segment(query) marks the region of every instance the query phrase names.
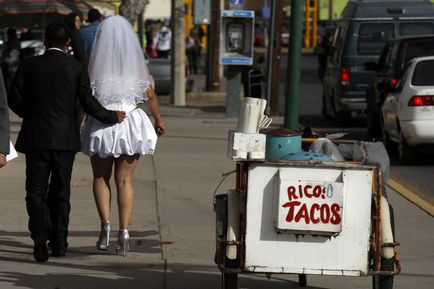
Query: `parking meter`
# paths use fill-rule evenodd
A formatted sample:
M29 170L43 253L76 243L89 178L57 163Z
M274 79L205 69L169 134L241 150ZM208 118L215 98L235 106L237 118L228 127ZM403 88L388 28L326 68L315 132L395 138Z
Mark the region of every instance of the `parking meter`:
M221 14L220 56L220 64L227 65L253 65L253 53L254 19L254 11L236 10L223 10Z

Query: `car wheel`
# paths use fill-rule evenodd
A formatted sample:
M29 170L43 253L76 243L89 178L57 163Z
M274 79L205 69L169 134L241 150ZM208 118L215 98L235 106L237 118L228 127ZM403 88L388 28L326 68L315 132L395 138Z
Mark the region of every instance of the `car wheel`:
M322 94L322 109L321 113L324 118L328 120L332 119L332 117L328 111L327 106L327 101L324 91Z
M368 132L370 137L376 137L381 135L381 131L379 126L378 125L378 124L380 120L380 114L377 110L375 103L375 95L370 88L369 90L368 88L367 97L367 122Z
M382 141L386 149L389 153L391 153L393 148L393 145L387 133L384 125L384 121L385 120L381 119L381 125Z
M411 164L414 160L414 153L412 149L407 143L404 136L403 135L401 129L399 132L398 153L401 164Z

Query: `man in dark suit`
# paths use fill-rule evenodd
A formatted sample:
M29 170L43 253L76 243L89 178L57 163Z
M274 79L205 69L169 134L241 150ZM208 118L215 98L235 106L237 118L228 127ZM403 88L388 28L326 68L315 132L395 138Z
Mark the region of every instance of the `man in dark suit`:
M6 92L3 77L0 70L0 168L4 167L7 163L6 156L9 153L10 143L9 141L10 135L9 110L8 109Z
M34 257L39 263L48 260L47 240L52 251L52 256L64 256L68 245L67 240L70 206L70 185L73 163L76 152L81 150L79 129L77 123L78 112L76 106L78 100L86 113L107 124L113 124L122 121L125 117L125 112L109 111L102 107L92 95L87 70L82 64L69 57L65 53L69 44L68 29L64 24L55 22L48 26L45 33L45 45L47 50L44 55L25 59L21 62L12 84L8 98L10 108L23 120L16 144L16 149L26 154L26 204L29 217L29 228L34 244Z

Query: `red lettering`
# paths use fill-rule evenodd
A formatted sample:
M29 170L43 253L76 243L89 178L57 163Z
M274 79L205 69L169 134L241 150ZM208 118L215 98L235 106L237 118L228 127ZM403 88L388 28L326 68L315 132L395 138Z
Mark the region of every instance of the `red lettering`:
M321 196L322 188L320 185L316 185L318 186L315 186L313 190L313 194L315 198L319 198Z
M294 199L298 199L298 196L294 193L296 193L296 188L293 186L289 186L287 190L288 196L288 197L290 201Z
M306 224L309 224L310 222L309 216L308 214L307 205L305 204L304 203L298 212L295 217L295 222L297 222L298 223L303 217L304 219Z
M331 223L335 225L339 224L341 221L341 217L339 213L340 211L340 206L337 204L335 203L331 205L331 210L332 216L330 220Z
M315 224L316 224L320 222L320 218L315 218L315 211L319 211L320 209L320 208L319 204L316 204L316 203L312 205L310 211L310 219L314 225Z
M298 186L299 190L299 197L302 198L303 198L303 192L302 185L300 185Z
M320 210L320 216L321 222L325 224L329 223L330 217L330 209L328 205L329 204L322 204Z
M289 207L289 210L286 219L287 222L292 222L294 218L294 213L295 207L300 205L300 202L296 201L293 201L285 203L282 207L287 208Z
M312 198L312 194L311 193L310 194L308 190L309 190L313 187L310 185L306 185L304 188L304 195L309 198Z

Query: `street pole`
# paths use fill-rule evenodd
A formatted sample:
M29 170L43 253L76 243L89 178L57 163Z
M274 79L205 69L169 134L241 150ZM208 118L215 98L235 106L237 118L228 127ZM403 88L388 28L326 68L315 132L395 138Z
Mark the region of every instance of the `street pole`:
M171 17L172 23L171 67L171 73L172 77L171 86L171 103L176 106L186 106L185 85L185 50L184 27L184 0L172 0L172 13Z
M274 36L272 42L273 47L273 51L271 61L271 70L272 74L268 77L272 78L269 80L270 86L269 106L271 107L271 116L279 115L280 111L280 75L281 49L282 43L281 39L282 25L284 15L283 10L283 0L273 0L275 3L273 7L274 11L273 16L275 18L273 22L274 28Z
M301 64L302 35L303 21L303 6L304 0L291 0L291 10L290 33L290 44L288 54L288 82L286 100L284 122L284 127L290 129L297 129L299 124L299 91Z

